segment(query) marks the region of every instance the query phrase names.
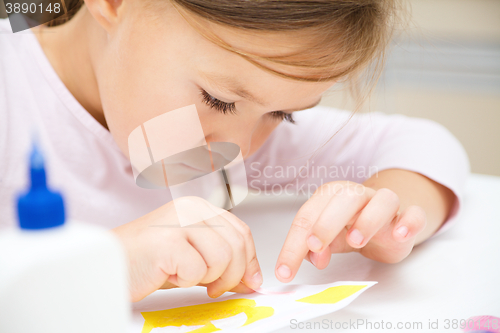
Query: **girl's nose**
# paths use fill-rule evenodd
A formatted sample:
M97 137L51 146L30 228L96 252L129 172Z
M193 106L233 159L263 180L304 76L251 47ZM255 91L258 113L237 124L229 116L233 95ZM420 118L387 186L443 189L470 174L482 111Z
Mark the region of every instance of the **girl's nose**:
M238 145L244 158L255 150L256 146L260 146L271 131L276 127L275 124L263 121L262 117L256 119L245 119L244 123L243 121L235 122L237 121L220 123L212 127L210 133L205 132L205 139L207 142L230 142Z
M227 136L219 136L216 138L213 136L207 136L206 139L207 142L210 146L210 142L230 142L236 144L240 149L243 157L244 157L248 154L250 146L251 139L251 135L249 135L245 137L241 136L242 137Z

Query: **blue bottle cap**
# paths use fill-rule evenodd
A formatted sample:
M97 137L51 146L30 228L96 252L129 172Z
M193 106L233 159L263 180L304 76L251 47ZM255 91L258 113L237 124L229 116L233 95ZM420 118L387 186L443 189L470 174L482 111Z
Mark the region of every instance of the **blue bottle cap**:
M27 192L21 194L17 203L19 224L22 229L29 229L33 230L51 228L64 224L65 218L65 213L63 200L62 196L58 193L50 191L47 187L43 156L35 144L30 155L30 170L31 186Z

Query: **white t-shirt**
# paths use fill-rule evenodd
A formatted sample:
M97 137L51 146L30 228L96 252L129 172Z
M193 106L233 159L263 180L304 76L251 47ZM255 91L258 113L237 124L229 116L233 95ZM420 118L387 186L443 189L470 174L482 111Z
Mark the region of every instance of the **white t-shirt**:
M15 195L27 187L28 155L31 148L33 128L37 130L40 143L46 157L49 184L63 193L69 218L113 228L142 216L171 200L167 190L153 190L140 188L135 184L129 160L120 151L109 132L82 107L66 88L45 56L35 36L29 31L13 34L7 20L0 20L0 227L16 224ZM260 149L245 162L250 189L292 193L311 194L319 184L337 180L348 180L361 183L377 171L392 168L398 168L418 172L451 189L458 196L446 225L455 219L459 209L469 168L468 158L460 143L443 126L428 120L380 113L356 114L349 120L351 112L324 107L318 107L295 114L296 124L281 123Z

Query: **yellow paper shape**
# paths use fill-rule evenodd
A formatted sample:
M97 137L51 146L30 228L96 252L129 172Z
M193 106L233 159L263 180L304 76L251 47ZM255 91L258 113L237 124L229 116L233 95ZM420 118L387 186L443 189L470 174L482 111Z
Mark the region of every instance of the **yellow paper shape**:
M149 333L155 328L159 327L174 326L180 327L184 325L187 326L195 326L204 325L203 327L192 330L191 332L202 333L208 333L220 330L212 324L211 321L232 317L241 313L246 313L247 319L243 326L247 325L259 320L272 316L275 310L271 307L263 306L256 307L256 301L249 299L231 299L231 300L181 307L166 310L147 312L141 313L145 320L142 333Z
M300 302L316 304L331 304L336 303L352 295L363 288L367 287L367 285L341 285L328 288L323 291L319 293L296 300L296 301Z

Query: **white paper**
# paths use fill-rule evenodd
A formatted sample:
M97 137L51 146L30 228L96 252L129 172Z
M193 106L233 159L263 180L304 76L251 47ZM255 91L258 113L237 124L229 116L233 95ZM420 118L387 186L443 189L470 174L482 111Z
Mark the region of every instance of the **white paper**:
M164 310L140 312L145 320L141 333L180 332L188 332L203 328L207 329L207 332L217 331L245 333L254 332L269 332L290 325L291 321L301 322L320 316L337 311L345 307L366 290L378 282L372 281L342 281L333 283L320 285L288 285L267 289L250 294L233 294L200 302L193 301L183 302L182 307L178 304L164 303ZM320 302L320 304L310 302Z

